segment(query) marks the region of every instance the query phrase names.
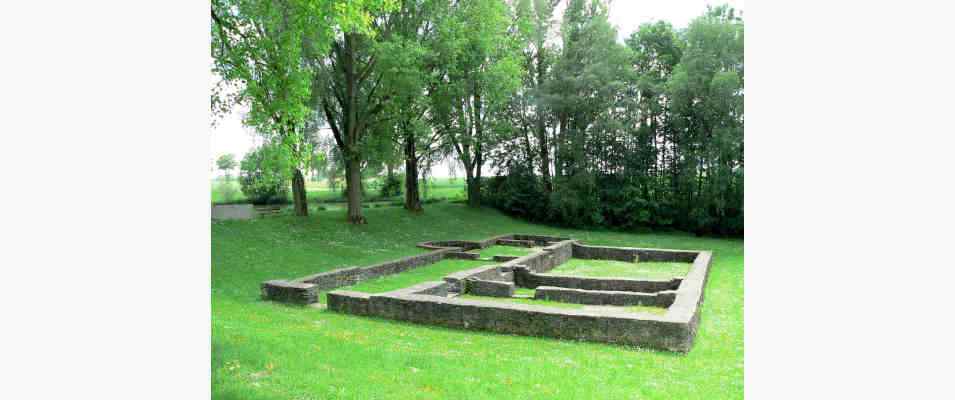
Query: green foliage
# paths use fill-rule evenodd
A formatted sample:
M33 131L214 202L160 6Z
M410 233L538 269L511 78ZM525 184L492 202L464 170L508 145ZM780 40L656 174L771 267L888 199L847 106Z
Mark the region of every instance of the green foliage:
M588 227L601 225L604 221L601 212L601 205L594 176L585 172L581 172L557 182L557 188L550 196L550 219L569 226L577 226Z
M241 163L240 183L242 192L253 204L269 204L284 203L288 201L288 187L291 176L291 164L283 146L271 145L265 145L253 150L246 154Z
M380 179L380 183L378 188L379 196L382 198L388 198L402 195L403 191L403 174L393 174L391 175L386 175Z
M616 229L676 228L701 234L740 235L743 228L743 22L729 6L710 8L684 31L676 31L666 22L644 24L626 40L626 46L618 45L615 31L608 21L605 0L572 0L567 3L561 26L561 45L542 82L525 78L524 91L513 99L507 115L513 132L491 154L502 178L492 180L487 202L506 212L538 221L574 226L604 226ZM527 1L517 3L518 13L523 19L521 32L533 32L532 8ZM533 61L535 44L527 33L525 54ZM548 177L543 173L554 167L553 193L548 194ZM524 64L527 71L549 66L530 61ZM537 206L549 208L548 212L538 211Z
M228 176L231 170L232 170L238 165L233 154L223 154L216 160L217 168L221 170Z

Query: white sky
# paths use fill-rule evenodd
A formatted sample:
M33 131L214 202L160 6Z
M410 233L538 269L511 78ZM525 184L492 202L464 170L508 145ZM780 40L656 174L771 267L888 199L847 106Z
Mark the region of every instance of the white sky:
M610 12L610 22L618 28L618 39L622 41L638 28L641 23L662 20L668 21L676 28L685 28L692 19L702 14L708 5L728 4L740 11L744 11L744 0L616 0L611 3ZM242 126L240 112L234 112L219 121L216 127L210 129L210 173L214 176L218 174L214 161L219 155L230 153L235 154L237 160L241 160L245 153L259 144L260 140ZM449 176L447 165L435 166L433 176ZM464 173L459 169L458 176ZM211 76L212 82L217 78Z

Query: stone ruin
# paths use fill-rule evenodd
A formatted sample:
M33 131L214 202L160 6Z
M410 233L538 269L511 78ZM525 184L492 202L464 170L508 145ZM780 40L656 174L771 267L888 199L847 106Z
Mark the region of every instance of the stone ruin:
M700 319L700 311L712 256L711 252L638 248L590 246L569 238L513 234L499 236L480 241L438 241L419 243L418 247L432 250L427 253L369 266L338 269L291 280L275 280L264 282L261 287L263 299L300 304L318 303L318 293L327 291L327 307L332 311L462 329L470 329L512 334L622 344L685 353L691 349ZM334 289L432 264L450 258L476 259L479 255L473 252L493 245L542 247L525 256L495 256L494 264L449 274L440 281L423 283L384 293L374 294ZM572 258L612 260L629 262L652 261L693 263L686 277L665 280L581 277L544 274ZM513 297L517 287L535 289L534 299L597 306L653 306L667 309L663 315L629 311L616 307L584 307L580 309L458 298L462 294L497 297Z

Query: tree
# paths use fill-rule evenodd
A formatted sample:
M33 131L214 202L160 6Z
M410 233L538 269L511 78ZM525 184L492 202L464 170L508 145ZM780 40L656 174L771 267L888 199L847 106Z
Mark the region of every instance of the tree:
M685 34L686 46L682 58L667 83L667 94L672 100L673 125L679 138L678 145L684 154L683 161L680 165L680 184L686 186L684 199L690 220L697 232L707 231L710 226L725 226L729 209L742 213L743 119L743 21L728 5L708 9L704 15L692 21Z
M429 96L441 82L437 78L436 69L443 61L436 56L435 48L438 39L436 23L448 9L449 0L412 0L403 2L390 19L391 30L389 38L379 45L379 56L385 90L393 95L383 111L386 116L384 126L401 156L405 171L404 207L411 212L422 212L421 195L418 182L421 175L419 171L421 164L441 150L438 132L432 126Z
M520 84L521 71L516 54L516 43L510 38L513 33L507 5L501 1L487 0L458 1L451 5L450 12L439 22L436 54L443 62L437 72L442 84L437 86L431 96L435 124L445 141L456 153L464 166L468 195L468 206L480 207L480 182L486 155L496 141L494 134L498 131L493 116L501 112L512 94Z
M388 11L395 9L395 2L377 2L375 7L366 7L366 20L368 29L361 31L345 31L333 37L329 51L317 45L309 47L308 62L316 71L312 83L314 88L323 95L315 101L315 108L322 111L332 131L334 139L344 159L348 205L348 221L354 224L363 224L367 222L362 213L362 185L361 164L367 159L369 142L375 139L369 133L380 120L381 113L390 97L381 87L381 72L378 66L377 44L388 36Z
M227 181L230 179L230 172L238 165L233 154L222 154L216 161L218 169L222 170Z
M291 161L293 196L296 214L302 216L307 215L303 170L307 167L311 152L304 130L306 121L313 117L314 110L309 107L314 72L311 65L304 60L305 50L303 44L307 42L309 51L322 53L327 50L336 32L359 32L367 29L368 10L382 7L392 2L387 0L332 1L313 0L213 0L211 6L213 71L222 79L213 92L212 103L214 114L221 115L239 104L248 105L249 111L244 121L246 125L254 127L271 141L286 147Z

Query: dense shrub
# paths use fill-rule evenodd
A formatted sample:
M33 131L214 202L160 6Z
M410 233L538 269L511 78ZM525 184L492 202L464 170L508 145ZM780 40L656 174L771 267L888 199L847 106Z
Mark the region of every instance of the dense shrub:
M548 219L549 199L545 194L542 187L538 182L536 177L523 168L511 168L512 173L508 175L489 178L482 181L482 200L509 214L535 221L543 221Z
M379 198L387 198L399 196L403 195L403 174L393 174L391 175L387 175L378 179L377 183Z
M743 235L742 193L731 193L724 207L720 209L688 205L681 199L656 196L644 185L627 181L617 176L581 174L554 180L554 191L547 196L538 176L533 175L525 168L509 168L510 174L484 179L482 186L482 197L484 202L508 214L534 221L573 227L602 227L632 231L651 229L678 229L702 235Z
M603 224L604 220L596 181L592 175L584 173L580 173L564 179L556 181L556 187L550 196L550 219L559 224L576 227L589 227Z
M254 204L275 204L288 202L289 184L291 177L291 165L282 147L271 145L265 145L248 152L240 164L240 183L242 192Z

